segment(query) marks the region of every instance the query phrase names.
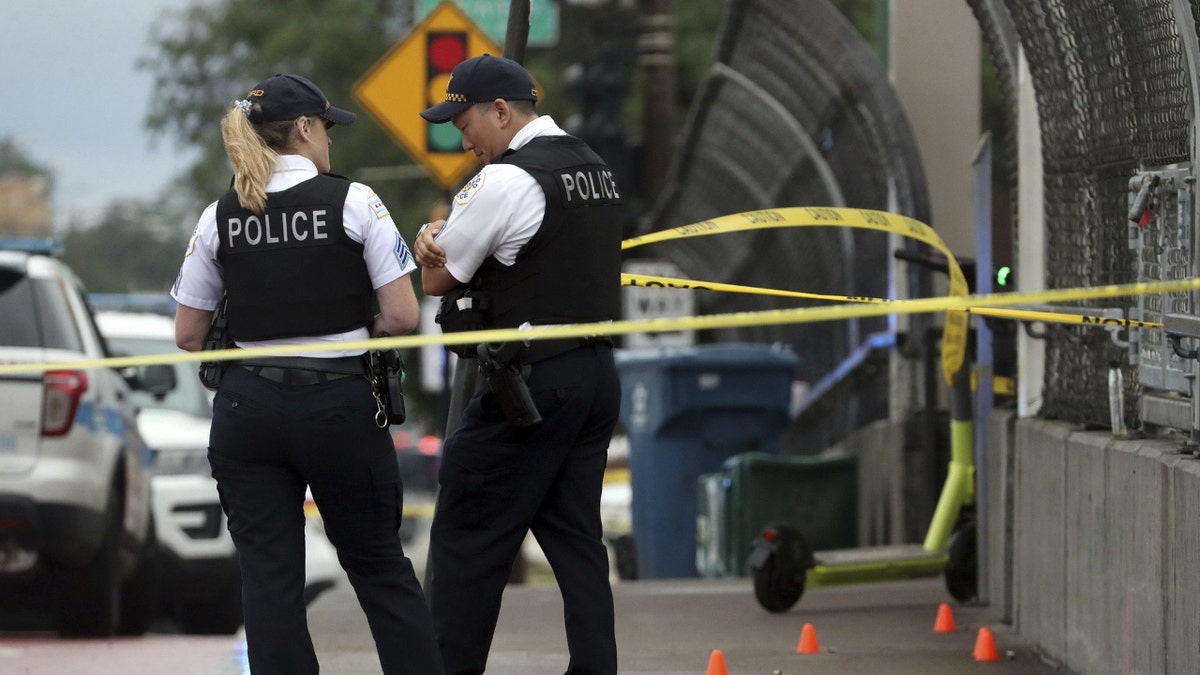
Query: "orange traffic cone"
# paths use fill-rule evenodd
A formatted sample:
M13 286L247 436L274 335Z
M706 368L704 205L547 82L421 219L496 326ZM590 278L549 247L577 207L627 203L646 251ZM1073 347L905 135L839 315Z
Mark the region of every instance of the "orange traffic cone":
M797 653L802 654L815 654L820 652L820 649L814 626L810 623L805 623L802 629L797 649Z
M714 649L710 656L706 675L727 675L727 670L722 650Z
M986 627L981 627L978 632L973 654L975 661L998 661L999 659L992 632Z
M941 603L938 609L934 629L935 632L954 632L956 628L950 605L947 603Z

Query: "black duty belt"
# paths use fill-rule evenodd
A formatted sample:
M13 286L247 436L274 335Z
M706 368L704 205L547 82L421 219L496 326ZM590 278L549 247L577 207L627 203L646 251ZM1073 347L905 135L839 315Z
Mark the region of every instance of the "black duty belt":
M531 364L551 358L586 345L597 344L614 345L611 336L590 336L577 338L538 340L531 341L529 347L522 355L522 363Z
M366 376L366 363L363 356L338 357L333 358L297 357L292 356L239 360L238 365L265 379L288 385L304 385L321 384L331 381L353 376Z

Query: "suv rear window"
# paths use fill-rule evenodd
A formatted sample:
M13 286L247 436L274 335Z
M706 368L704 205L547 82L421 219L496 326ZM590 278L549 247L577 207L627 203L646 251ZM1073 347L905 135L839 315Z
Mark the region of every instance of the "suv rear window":
M4 321L0 321L0 346L39 347L83 352L83 344L74 321L62 287L51 279L32 279L17 270L0 269L0 316L4 316Z

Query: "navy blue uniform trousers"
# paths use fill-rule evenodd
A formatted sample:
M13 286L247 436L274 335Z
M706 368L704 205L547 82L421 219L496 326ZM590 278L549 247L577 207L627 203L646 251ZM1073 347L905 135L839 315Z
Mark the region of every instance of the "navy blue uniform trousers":
M366 377L351 376L320 384L289 386L264 379L236 365L229 369L215 399L209 458L239 558L243 587L244 622L250 669L256 675L302 675L318 673L318 664L307 624L303 590L305 581L304 504L306 484L310 487L327 532L369 623L385 674L436 675L443 672L425 598L398 536L402 503L402 487L394 448L388 432L372 421L376 406Z
M430 538L431 577L427 577L429 601L447 673L484 673L500 609L502 597L513 563L528 532L532 531L552 568L563 599L565 627L570 659L567 672L605 675L618 672L613 603L599 508L608 445L619 414L621 392L610 345L595 342L532 365L527 385L544 421L536 427L520 429L508 424L494 394L485 387L464 408L461 425L445 443L439 475L440 486Z

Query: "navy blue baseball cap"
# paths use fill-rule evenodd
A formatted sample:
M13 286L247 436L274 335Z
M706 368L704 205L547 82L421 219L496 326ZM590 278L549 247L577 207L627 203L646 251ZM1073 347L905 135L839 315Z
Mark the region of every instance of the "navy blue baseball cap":
M317 86L309 80L301 76L286 74L278 74L260 82L254 86L247 96L247 100L252 104L258 104L260 110L251 110L249 117L251 122L257 123L292 120L304 116L318 116L335 123L345 125L353 124L356 118L354 113L333 106Z
M490 102L496 99L537 101L537 92L530 74L518 63L510 59L485 54L461 62L453 68L447 87L445 100L419 113L425 120L437 124L448 122L455 115L465 110L473 104Z

